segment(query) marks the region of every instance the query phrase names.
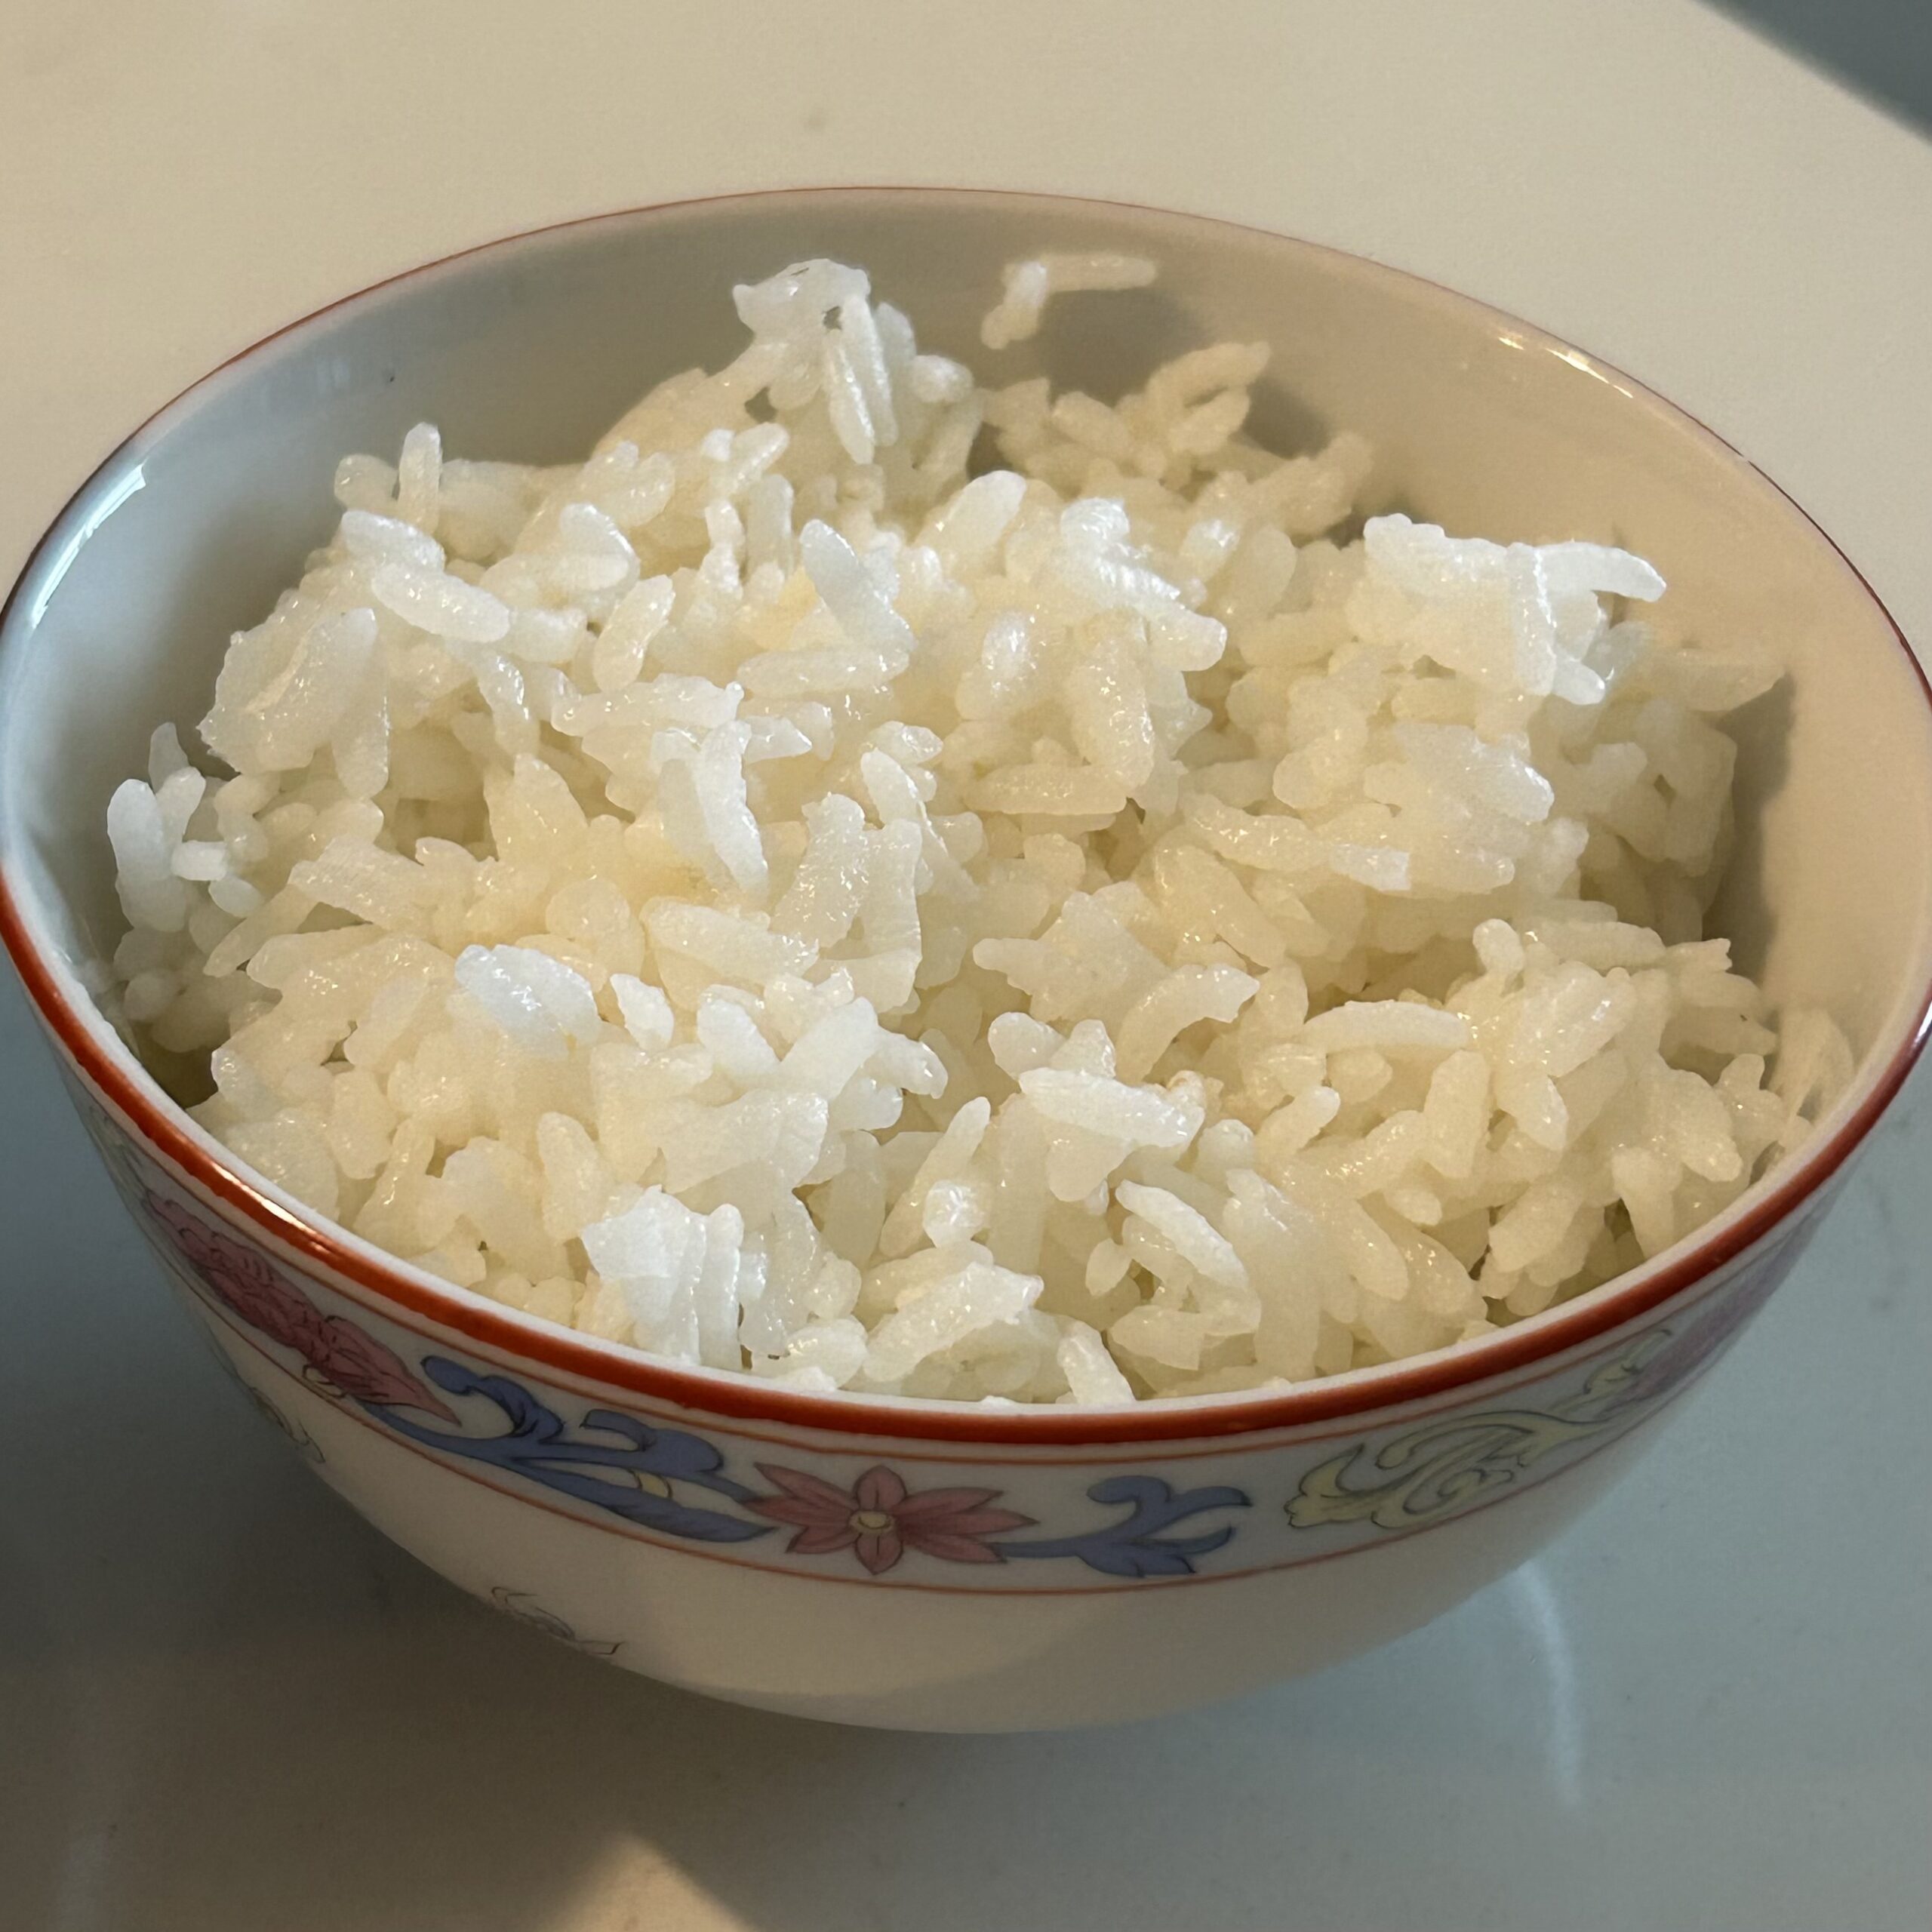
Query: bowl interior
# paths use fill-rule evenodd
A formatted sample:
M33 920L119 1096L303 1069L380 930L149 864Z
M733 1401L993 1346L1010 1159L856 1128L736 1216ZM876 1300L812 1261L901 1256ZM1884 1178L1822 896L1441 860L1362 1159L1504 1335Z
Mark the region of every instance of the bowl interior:
M1910 656L1855 573L1781 493L1708 432L1581 354L1446 291L1330 251L1193 218L1041 198L918 189L781 192L614 216L495 245L357 296L237 358L137 433L77 498L22 579L0 633L0 860L32 943L80 1001L72 974L112 948L120 928L102 814L115 783L143 768L149 731L171 718L189 740L230 632L258 619L333 524L330 478L342 454L393 451L412 423L436 420L452 453L550 462L579 456L645 387L672 371L727 358L740 340L730 288L806 255L829 254L866 265L878 293L909 312L923 341L1003 380L1038 372L1111 398L1180 349L1229 336L1274 346L1254 426L1278 448L1304 448L1345 426L1367 433L1378 451L1368 508L1407 507L1460 532L1540 541L1582 535L1620 541L1654 560L1671 586L1663 616L1687 634L1767 647L1789 667L1786 682L1739 721L1738 848L1713 921L1776 998L1825 1004L1852 1035L1868 1089L1918 1024L1932 955L1932 716ZM1155 256L1161 275L1150 290L1059 300L1039 340L989 356L976 337L1004 261L1041 248L1124 248Z

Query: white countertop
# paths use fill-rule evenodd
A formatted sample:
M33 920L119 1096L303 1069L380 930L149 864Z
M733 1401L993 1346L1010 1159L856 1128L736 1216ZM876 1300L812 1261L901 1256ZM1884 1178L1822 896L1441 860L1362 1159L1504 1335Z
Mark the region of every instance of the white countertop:
M579 1658L469 1603L367 1530L274 1442L215 1371L114 1201L9 980L0 995L0 1917L6 1932L1922 1932L1932 1915L1932 1518L1928 1082L1915 1081L1793 1279L1634 1476L1543 1560L1392 1649L1230 1708L1116 1733L962 1740L846 1733L703 1703ZM486 0L103 0L0 12L0 574L10 575L69 490L134 423L212 364L290 318L396 269L495 234L601 208L774 183L891 180L1033 186L1196 208L1331 242L1435 277L1568 334L1681 401L1763 463L1834 531L1913 635L1932 640L1932 144L1683 0L1386 0L1377 5L1011 0L802 5Z

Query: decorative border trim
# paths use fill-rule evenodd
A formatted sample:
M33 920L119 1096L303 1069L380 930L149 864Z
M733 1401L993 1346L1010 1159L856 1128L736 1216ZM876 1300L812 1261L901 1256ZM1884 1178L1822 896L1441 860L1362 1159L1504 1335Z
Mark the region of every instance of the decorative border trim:
M1320 1441L1223 1447L1224 1481L1183 1487L1155 1468L1119 1473L1055 1460L1011 1469L1004 1489L958 1482L915 1488L894 1463L793 1447L791 1462L764 1460L687 1426L660 1427L616 1409L566 1404L557 1392L433 1352L405 1360L381 1335L325 1306L253 1246L148 1184L139 1155L122 1149L112 1171L169 1272L210 1322L352 1419L468 1479L577 1521L667 1548L779 1574L972 1594L1063 1594L1250 1575L1373 1547L1467 1514L1574 1466L1654 1414L1703 1371L1767 1297L1795 1257L1802 1239L1780 1243L1700 1307L1699 1317L1656 1326L1507 1407L1399 1420L1325 1458ZM1284 1535L1281 1555L1238 1566L1219 1559L1238 1540L1248 1555ZM1014 1564L1059 1564L1020 1583L994 1580ZM974 1573L971 1584L929 1581L936 1568ZM298 1445L306 1439L265 1402ZM1266 1502L1286 1489L1278 1515Z

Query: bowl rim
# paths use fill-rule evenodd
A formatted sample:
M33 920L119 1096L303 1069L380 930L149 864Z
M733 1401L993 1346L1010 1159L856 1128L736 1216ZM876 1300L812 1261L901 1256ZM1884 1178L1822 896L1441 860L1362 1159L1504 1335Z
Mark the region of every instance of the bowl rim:
M1375 1416L1555 1358L1663 1306L1758 1246L1810 1203L1853 1155L1897 1093L1932 1032L1932 968L1902 1035L1783 1171L1759 1182L1716 1220L1643 1265L1488 1337L1275 1391L1164 1398L1105 1407L981 1404L842 1392L800 1392L737 1371L686 1367L509 1308L437 1278L325 1220L238 1161L165 1096L69 971L45 957L7 870L0 841L0 938L42 1023L85 1076L140 1135L216 1201L317 1266L392 1306L532 1365L694 1412L800 1428L823 1435L1038 1447L1171 1442L1296 1429L1304 1425ZM608 209L492 238L405 269L335 298L241 348L155 409L88 475L38 538L0 608L0 643L14 627L24 594L85 523L94 494L134 451L231 371L343 309L474 260L586 229L747 204L833 199L1029 203L1185 223L1326 258L1340 271L1417 294L1593 376L1770 487L1837 557L1892 633L1932 719L1932 682L1896 619L1841 547L1786 490L1715 429L1623 371L1537 325L1432 279L1340 248L1225 217L1103 198L938 184L838 183L755 189Z

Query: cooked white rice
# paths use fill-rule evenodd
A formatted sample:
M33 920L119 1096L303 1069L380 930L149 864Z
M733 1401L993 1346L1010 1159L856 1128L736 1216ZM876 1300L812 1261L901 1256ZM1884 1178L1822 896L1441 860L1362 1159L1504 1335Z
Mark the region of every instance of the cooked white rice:
M325 1215L466 1290L655 1355L816 1389L1086 1404L1275 1386L1472 1339L1632 1266L1719 1211L1795 1142L1850 1071L1845 1043L1822 1015L1770 1016L1701 919L1724 849L1734 746L1712 721L1774 681L1754 658L1661 641L1623 611L1664 588L1644 562L1592 543L1502 546L1386 515L1339 540L1369 460L1357 437L1283 461L1240 435L1266 347L1229 343L1183 355L1115 406L1033 380L993 392L915 339L858 270L819 260L735 292L752 343L726 369L660 383L576 467L446 460L433 427L338 469L339 531L265 621L232 641L202 733L209 776L165 725L107 814L127 918L112 1004L157 1066L208 1069L197 1117L247 1163ZM1012 268L986 341L1023 338L1057 289L1138 286L1153 270L1126 257L1045 257Z

